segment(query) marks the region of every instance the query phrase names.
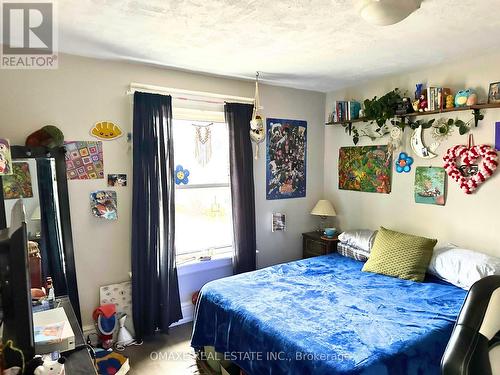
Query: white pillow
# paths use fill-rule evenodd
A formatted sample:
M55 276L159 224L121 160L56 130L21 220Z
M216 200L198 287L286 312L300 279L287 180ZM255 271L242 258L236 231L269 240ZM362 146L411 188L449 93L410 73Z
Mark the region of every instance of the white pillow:
M500 258L495 257L471 250L459 248L454 245L451 244L434 250L432 259L429 265L428 272L442 279L459 287L468 290L477 281L489 275L500 275Z
M338 236L339 240L343 243L359 249L361 249L369 252L371 250L376 233L376 231L364 229L356 230L346 231L342 233Z

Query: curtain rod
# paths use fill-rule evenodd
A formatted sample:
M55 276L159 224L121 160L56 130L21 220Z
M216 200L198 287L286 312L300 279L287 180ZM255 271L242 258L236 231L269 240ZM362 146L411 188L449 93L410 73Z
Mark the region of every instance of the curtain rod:
M236 102L253 104L255 100L253 98L234 96L211 93L207 92L170 88L159 86L136 83L131 83L129 89L126 93L127 95L131 95L136 91L162 94L166 95L170 95L175 99L191 101L211 103L212 104L223 104L227 102Z

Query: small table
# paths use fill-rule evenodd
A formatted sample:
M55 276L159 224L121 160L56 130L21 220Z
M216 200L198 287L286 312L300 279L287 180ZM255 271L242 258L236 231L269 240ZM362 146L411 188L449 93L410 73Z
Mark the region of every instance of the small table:
M337 245L339 241L337 236L330 239L325 237L322 232L316 231L314 232L308 232L302 234L303 238L303 258L307 258L317 256L329 254L337 251Z
M62 356L66 357L65 368L65 373L69 375L97 375L91 356L85 345L86 342L84 336L77 319L71 303L68 296L57 297L54 307L63 307L72 329L75 336L75 348L73 351L61 353Z

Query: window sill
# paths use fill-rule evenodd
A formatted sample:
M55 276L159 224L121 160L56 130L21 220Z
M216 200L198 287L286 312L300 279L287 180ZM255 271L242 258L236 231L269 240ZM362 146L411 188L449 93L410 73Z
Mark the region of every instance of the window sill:
M232 266L232 254L222 254L213 256L211 260L203 261L197 259L181 264L177 266L178 276L181 276L204 271L231 266Z

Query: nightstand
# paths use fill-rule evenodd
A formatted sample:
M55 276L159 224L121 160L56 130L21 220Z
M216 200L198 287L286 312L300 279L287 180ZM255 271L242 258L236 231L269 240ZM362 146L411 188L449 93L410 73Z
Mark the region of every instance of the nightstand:
M339 241L337 236L331 239L324 238L322 232L315 231L315 232L302 233L303 239L303 258L307 258L316 256L325 255L337 251L337 245Z

